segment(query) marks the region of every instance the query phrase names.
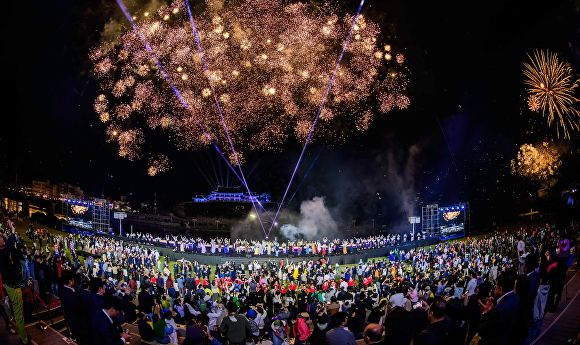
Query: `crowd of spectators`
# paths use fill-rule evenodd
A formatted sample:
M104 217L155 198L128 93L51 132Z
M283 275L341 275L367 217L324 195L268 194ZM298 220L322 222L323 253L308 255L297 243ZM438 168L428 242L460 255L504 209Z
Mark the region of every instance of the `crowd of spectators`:
M136 324L143 340L166 344L239 344L271 341L274 345L296 344L328 345L355 344L358 339L368 344L471 344L529 344L541 331L545 313L555 311L561 300L567 272L577 244L579 227L574 224L562 230L550 226L507 232L496 231L477 238L467 238L397 253L386 259L374 259L347 266L332 264L330 256L309 260L282 258L261 262L257 260L230 261L213 267L182 259L171 263L153 248L108 237L52 234L48 231L30 228L25 234L33 244L29 249L10 223L0 238L0 269L12 307L3 312L8 327L28 341L18 319L18 299L13 290L23 281L37 283L41 300L50 292L60 297L68 326L78 344L123 344L133 337L121 328L122 323Z

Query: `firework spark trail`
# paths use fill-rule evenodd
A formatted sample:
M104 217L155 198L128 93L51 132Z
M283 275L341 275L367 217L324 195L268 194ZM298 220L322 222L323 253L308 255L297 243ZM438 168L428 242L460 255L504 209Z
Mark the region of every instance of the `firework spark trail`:
M240 173L241 181L250 196L252 194L245 178L241 165L225 120L223 114L214 85L211 79L211 73L207 65L197 29L193 17L189 3L189 0L185 0L187 10L191 27L200 56L203 69L208 81L222 125L235 161ZM258 218L260 225L265 236L268 236L265 229L254 200L252 199L252 204Z
M365 0L361 0L352 24L350 28L349 33L343 45L343 48L340 54L324 95L321 102L317 113L311 127L308 135L304 144L303 149L299 157L287 187L281 200L276 213L273 219L273 223L268 232L268 236L272 230L274 223L278 216L287 194L301 162L306 149L312 137L314 130L327 99L339 69L343 57L349 43L356 24Z
M130 23L133 29L140 38L143 44L149 52L156 65L157 65L163 77L175 94L183 106L187 109L189 109L189 105L182 96L178 89L173 85L169 79L169 75L165 70L147 40L143 35L125 6L122 0L116 0L119 6ZM198 120L194 118L196 124L200 129L204 135L228 165L238 179L244 183L242 178L238 174L229 161L203 126Z

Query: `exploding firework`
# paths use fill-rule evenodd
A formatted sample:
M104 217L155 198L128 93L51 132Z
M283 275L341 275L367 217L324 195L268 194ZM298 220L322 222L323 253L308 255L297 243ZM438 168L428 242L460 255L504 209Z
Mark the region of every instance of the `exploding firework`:
M525 144L521 146L518 152L517 159L511 160L511 168L512 174L533 180L540 181L547 179L548 177L556 175L560 169L561 163L562 150L555 145L547 142L543 142L535 146L531 144Z
M208 71L203 69L202 58L196 45L184 2L177 0L169 6L163 4L155 12L135 13L133 19L152 49L155 58L144 46L138 33L126 25L110 22L103 33L103 43L94 49L90 56L102 91L95 101L94 108L102 122L108 126L109 138L118 142L120 155L134 160L141 156L140 148L150 130L164 131L181 150L207 147L214 140L230 160L234 161L222 123L218 114L215 100L219 102L227 128L234 146L241 158L249 150L276 150L289 138L303 142L309 133L316 114L325 94L339 54L353 22L353 15L344 15L328 4L316 7L302 3L285 3L280 0L243 1L227 4L221 1L207 0L206 10L194 18ZM378 97L379 111L386 113L394 109L405 109L411 104L404 92L407 86L404 63L405 57L390 45L378 45L377 38L380 31L378 25L361 16L353 28L353 34L318 122L315 135L342 139L352 130L365 131L373 118L368 106L370 97ZM178 89L188 107L182 105L171 88ZM165 75L154 59L159 59ZM347 126L336 126L337 121Z
M168 157L164 155L160 155L155 157L151 157L149 160L148 175L150 176L154 176L162 172L164 172L171 169L171 166L170 161Z
M526 77L525 84L527 85L528 99L528 105L530 110L540 112L546 119L549 126L556 128L557 136L562 138L569 139L572 132L578 129L579 111L574 108L574 103L579 100L573 95L578 84L573 79L572 74L572 70L568 64L559 61L557 54L547 51L536 50L530 58L530 63L524 63L525 70L523 72Z

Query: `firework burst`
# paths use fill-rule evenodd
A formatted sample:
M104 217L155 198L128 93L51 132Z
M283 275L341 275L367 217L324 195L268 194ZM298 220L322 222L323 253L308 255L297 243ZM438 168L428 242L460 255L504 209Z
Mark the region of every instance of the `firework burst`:
M543 142L536 145L530 144L523 144L518 151L517 158L511 161L511 168L512 174L520 176L529 179L539 181L545 180L551 176L557 175L561 165L562 149L551 143Z
M528 99L528 105L530 110L540 112L545 118L549 126L556 128L557 136L562 138L569 139L572 132L577 130L579 126L578 122L580 114L578 110L574 108L574 104L579 100L574 95L575 90L578 86L577 82L573 80L572 74L572 70L568 64L559 61L557 54L547 51L535 50L532 57L528 55L530 62L523 64L525 68L523 72L526 77L525 84L527 85Z
M159 155L154 157L150 157L149 162L148 171L148 175L150 176L154 176L162 172L164 172L171 169L171 166L170 161L168 157L164 155Z
M343 43L351 27L353 16L339 14L335 8L327 4L317 7L301 3L286 3L280 0L241 1L234 4L208 0L205 12L194 17L208 70L204 71L187 16L184 1L176 0L170 6L162 5L154 12L134 13L134 20L167 74L163 75L152 56L145 48L138 34L127 26L111 22L103 33L103 43L92 51L90 57L94 64L94 73L100 82L102 93L95 101L94 107L101 121L107 124L120 146L119 153L131 159L139 158L139 148L149 130L160 130L172 138L179 149L192 149L207 147L213 139L229 157L233 157L226 138L215 104L218 99L234 146L241 157L251 150L277 150L288 138L304 142L324 95ZM409 107L409 99L404 93L407 83L404 64L405 56L390 45L378 45L377 40L380 31L378 25L360 16L331 90L316 129L315 137L343 138L352 130L366 131L374 117L370 115L367 100L377 96L382 113ZM184 107L172 91L171 86L179 90L188 107ZM338 133L335 120L347 124L348 130ZM128 138L133 138L137 141L129 145Z

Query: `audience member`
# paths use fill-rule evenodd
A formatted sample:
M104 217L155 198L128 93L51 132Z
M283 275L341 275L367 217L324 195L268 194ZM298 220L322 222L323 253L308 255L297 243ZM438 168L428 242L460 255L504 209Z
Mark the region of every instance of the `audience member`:
M119 324L117 317L122 309L122 305L120 300L113 296L106 296L104 299L103 308L96 311L92 318L93 336L93 344L97 345L98 344L123 345L132 339L131 334L122 330L120 322Z

